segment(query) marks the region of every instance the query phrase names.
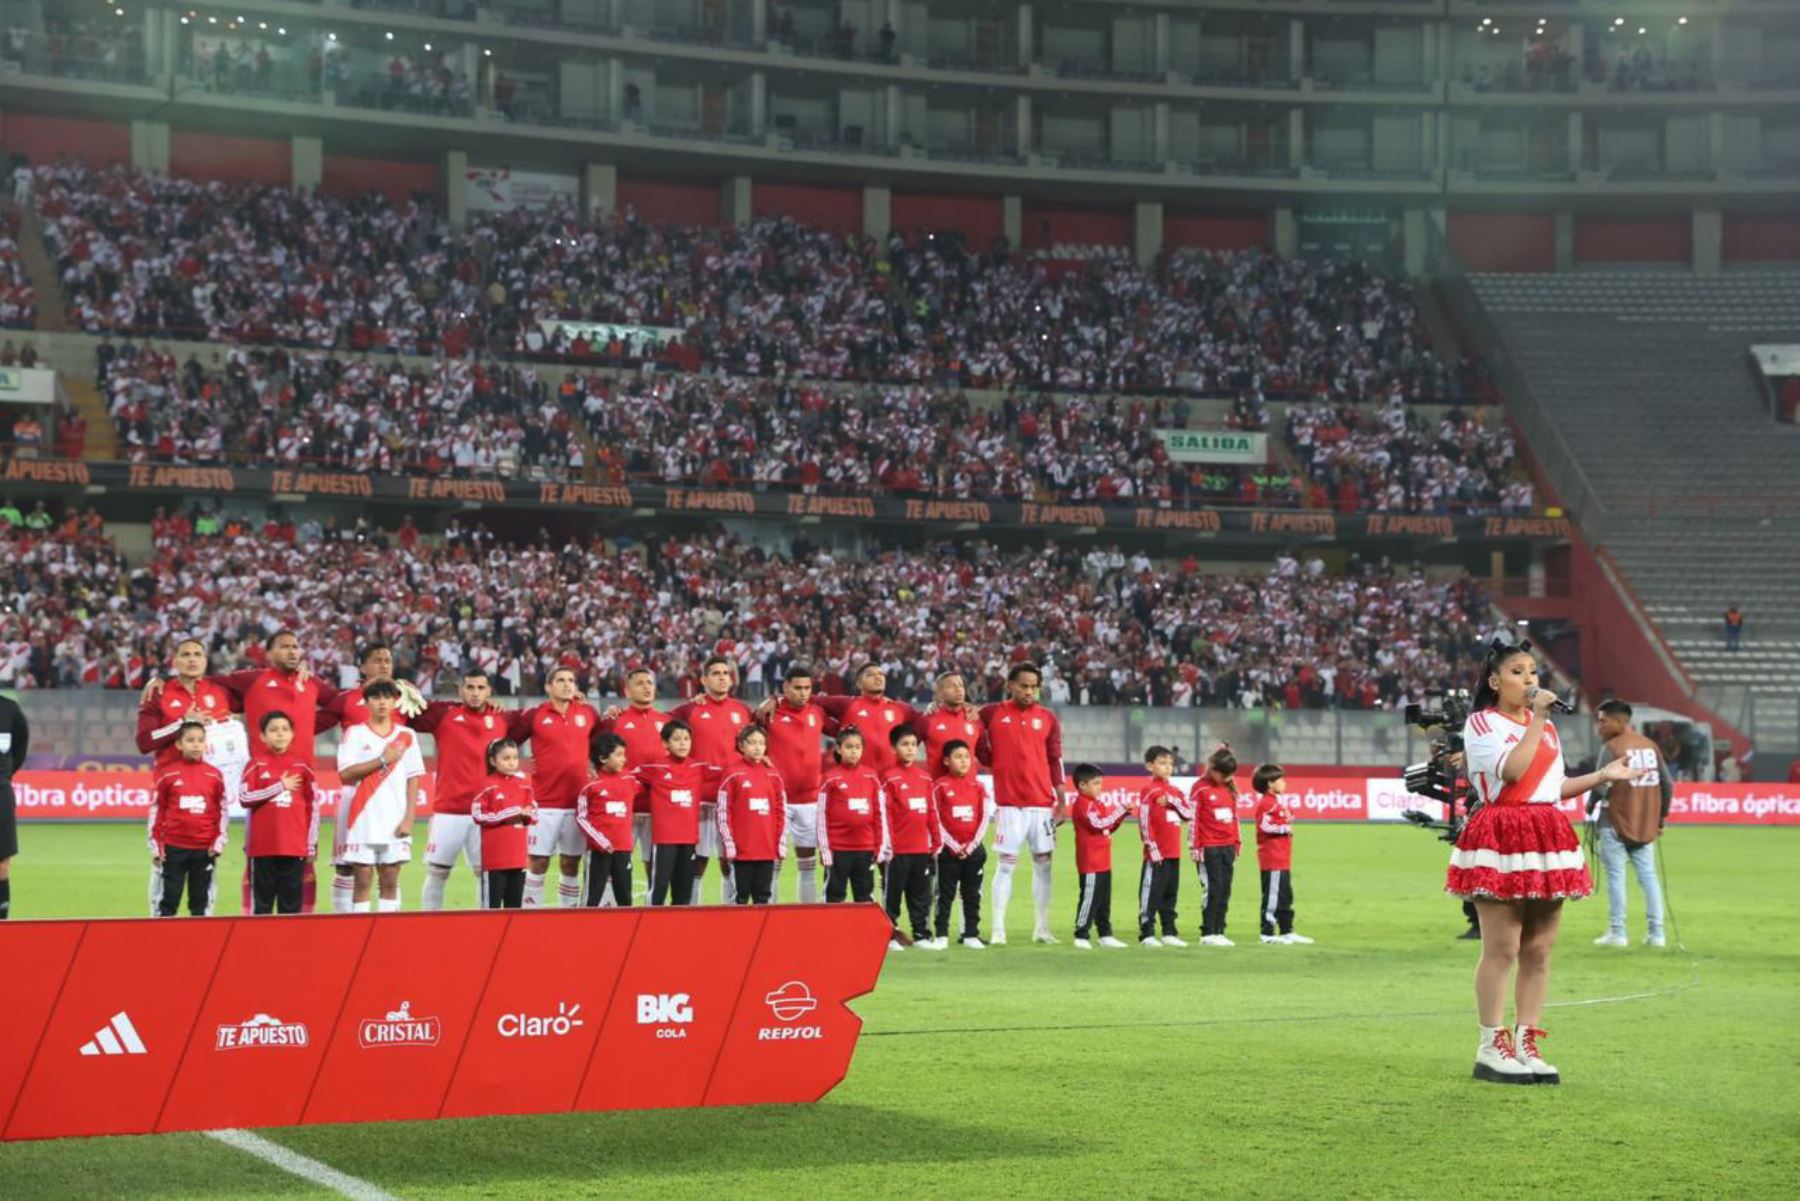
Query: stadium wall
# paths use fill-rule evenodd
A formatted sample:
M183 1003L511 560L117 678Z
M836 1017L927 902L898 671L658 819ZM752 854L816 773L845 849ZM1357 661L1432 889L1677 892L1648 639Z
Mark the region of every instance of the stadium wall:
M420 191L435 196L443 185L442 169L437 163L410 162L345 155L331 155L324 158L320 191L333 196L353 196L373 190L380 192L395 204L404 204Z
M1480 272L1551 272L1555 266L1555 218L1548 213L1474 212L1452 211L1447 216L1447 235L1451 249L1468 270Z
M131 160L131 131L126 125L102 121L8 111L0 115L0 147L9 153L22 154L32 163L51 163L60 160L72 160L93 168L129 165Z
M1574 224L1573 256L1578 263L1649 264L1684 266L1692 261L1692 221L1685 216L1634 218L1600 218L1578 217Z

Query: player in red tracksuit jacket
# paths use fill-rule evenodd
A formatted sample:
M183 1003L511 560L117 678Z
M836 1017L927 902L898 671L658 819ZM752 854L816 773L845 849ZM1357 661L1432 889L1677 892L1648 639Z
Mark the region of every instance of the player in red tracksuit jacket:
M1256 769L1252 781L1257 797L1255 813L1256 839L1262 898L1261 940L1265 943L1308 946L1313 940L1294 931L1294 917L1291 866L1294 815L1284 799L1285 787L1284 772L1278 764L1264 764Z
M693 758L724 770L737 764L736 740L740 732L756 721L750 707L730 695L737 682L736 664L725 656L714 655L704 663L701 678L703 695L675 708L670 716L687 724L691 732ZM693 851L691 867L691 896L688 903L700 904L706 863L719 854L714 794L708 791L700 805L698 838ZM721 903L730 904L734 899L734 889L730 876L722 876Z
M1027 851L1032 857L1035 919L1033 942L1056 943L1049 926L1053 877L1052 866L1056 826L1062 817L1064 776L1060 724L1054 713L1038 703L1043 678L1036 664L1020 662L1008 670L1008 702L987 706L980 712L985 734L977 755L991 767L996 811L995 851L999 861L993 881L992 945L1006 942L1005 918L1020 852Z
M1170 781L1174 768L1173 752L1165 746L1152 746L1145 751L1145 763L1152 779L1139 794L1138 814L1144 850L1140 879L1139 933L1141 945L1149 947L1189 945L1177 935L1177 902L1179 886L1183 823L1191 814L1186 800ZM1156 934L1160 921L1161 937Z
M153 860L161 869L163 890L158 909L159 916L175 916L186 888L190 915L203 916L210 903L214 866L226 843L226 784L219 769L203 761L208 731L203 723L186 721L175 736L181 759L154 777L149 842Z
M864 763L882 777L899 764L892 750L893 731L903 726L912 726L918 714L910 704L888 697L885 693L885 672L881 664L871 662L861 667L854 676L860 695L824 697L819 700L831 723L828 732L854 727L865 736Z
M304 867L316 855L319 815L316 779L312 763L301 760L293 751L294 724L286 714L277 711L264 714L259 732L262 745L244 771L240 801L254 815L245 832L246 854L251 864L254 914L299 914L302 910Z
M433 780L426 857L426 876L421 895L422 910L442 909L446 886L460 854L479 878L482 871L480 831L470 814L473 799L486 785L486 753L490 743L503 738L518 739L517 712L491 705L492 684L485 670L471 667L463 673L457 702L434 701L409 722L412 729L434 737L436 768Z
M733 878L736 903L768 905L772 899L775 871L787 850L787 796L781 773L767 760L768 736L760 726L745 727L736 741L741 763L724 774L718 790L716 807L722 866Z
M590 741L601 717L579 696L575 670L562 666L552 671L547 684L549 699L532 709L521 711L512 725L515 738L531 743L533 792L538 804L538 823L532 827L524 897L525 908L541 907L551 855L559 856L558 906L567 908L581 905L581 865L587 846L575 816L576 798L590 777Z
M1189 792L1189 807L1192 813L1191 854L1201 874L1203 885L1202 945L1228 947L1235 944L1224 934L1235 865L1241 846L1241 833L1236 814L1237 792L1234 777L1238 764L1228 745L1221 745L1209 758L1206 771Z
M1077 793L1070 813L1075 830L1077 869L1081 885L1076 920L1075 947L1090 950L1089 929L1097 933L1100 945L1111 948L1122 948L1127 945L1113 936L1110 911L1112 872L1112 838L1117 828L1129 815L1128 805L1108 800L1103 794L1104 773L1094 764L1079 764L1072 773Z
M923 763L939 778L948 773L945 752L950 741L961 741L967 744L973 755L977 755L983 734L979 709L967 703L965 682L960 672L948 671L937 677L934 689L934 702L928 709L915 715L913 725L924 741Z
M838 732L834 753L837 764L822 779L819 800L819 851L827 873L826 902L843 902L849 894L860 903L874 900L873 864L879 858L885 861L889 847L889 827L880 778L861 763L864 741L861 732L851 729Z
M586 905L593 908L606 904L629 907L632 903L632 843L636 801L645 791L636 777L626 771L629 749L618 735L600 734L590 743L596 773L577 797L576 818L589 846Z
M943 841L936 863L937 897L935 917L935 940L940 947L948 947L950 914L960 892L963 914L961 944L971 949L985 948L979 937L981 889L987 854L983 843L996 807L974 772L973 747L960 740L951 740L942 747L945 762L933 785L933 801Z
M607 709L595 734L613 734L625 742L627 771L662 761L666 755L660 732L671 716L655 708L656 676L650 669L639 667L627 673L625 684L626 707ZM633 812L633 841L647 881L651 874L651 816L647 791L639 793ZM590 747L590 759L598 754Z
M890 739L897 765L883 777L883 794L889 833L889 852L884 883L886 908L896 934L889 948L901 949L899 918L903 898L908 912L913 946L928 950L944 949L931 935L930 914L933 863L943 839L933 798L934 782L929 772L915 761L922 745L918 735L907 725L892 729Z
M721 768L692 756L693 734L684 721L671 720L662 727L665 761L636 768L634 774L650 796L652 819L652 866L649 905L692 905L696 898L693 876L694 851L702 831L701 813L702 797L713 797L707 808L716 804L717 787L723 774Z
M529 850L529 827L537 822L537 808L531 781L521 772L518 743L509 738L494 740L485 756L488 769L484 787L471 802L470 817L480 829L485 909L522 909Z
M798 900L804 904L819 900L817 876L818 816L817 798L824 773L823 739L829 720L820 705L812 699L814 682L809 666L795 664L786 669L779 700L758 708L757 717L769 735L768 759L781 772L788 799L788 835L793 848Z

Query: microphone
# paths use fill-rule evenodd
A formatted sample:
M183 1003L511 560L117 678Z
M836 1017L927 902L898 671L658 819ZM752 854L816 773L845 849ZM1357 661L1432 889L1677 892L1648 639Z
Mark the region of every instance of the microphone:
M1573 714L1576 709L1568 702L1558 698L1551 703L1551 711L1566 714ZM1535 686L1527 689L1525 699L1528 704L1534 701L1541 690Z

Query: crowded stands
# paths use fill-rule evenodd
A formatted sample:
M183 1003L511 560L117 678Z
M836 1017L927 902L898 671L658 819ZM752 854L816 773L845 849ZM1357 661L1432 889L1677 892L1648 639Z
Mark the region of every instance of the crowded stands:
M813 662L826 688L843 691L854 665L873 656L887 665L891 695L928 697L935 674L959 667L979 695L998 696L1006 665L1025 657L1045 662L1047 698L1055 702L1362 708L1393 705L1450 682L1486 618L1479 584L1391 572L1355 560L1342 576L1284 556L1263 576L1207 574L1193 558L1171 565L1109 547L1005 552L979 541L846 556L796 539L777 550L719 533L635 542L602 540L503 545L482 527L454 528L441 541L422 538L409 522L395 532L270 518L260 527L206 510L155 516L151 557L129 568L92 515L1 524L8 546L0 659L10 686L139 685L184 633L205 638L216 669L257 662L263 640L278 627L297 630L313 670L328 680L352 682L359 644L378 637L393 643L401 671L430 693L449 694L466 664L487 668L505 693L536 694L552 667L575 666L587 690L615 695L630 667L651 666L669 695L691 688L701 658L716 651L737 659L747 694L763 695L789 662Z

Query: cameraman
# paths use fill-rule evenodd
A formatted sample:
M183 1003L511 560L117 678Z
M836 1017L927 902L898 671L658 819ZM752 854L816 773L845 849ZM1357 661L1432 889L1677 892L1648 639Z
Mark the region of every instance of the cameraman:
M1608 700L1597 707L1597 730L1604 744L1600 765L1619 759L1644 772L1634 781L1619 781L1593 791L1587 805L1596 826L1599 855L1606 874L1609 916L1607 931L1594 941L1598 946L1628 947L1626 928L1627 906L1626 864L1629 860L1644 894L1648 921L1644 946L1665 947L1664 916L1661 889L1655 865L1654 845L1663 828L1671 805L1673 788L1668 768L1656 744L1632 728L1633 708L1619 700Z
M1466 821L1471 803L1477 798L1465 775L1465 752L1458 750L1445 756L1445 765L1454 774L1456 794L1461 796L1461 814L1458 813L1458 801L1446 802L1446 815L1453 828L1460 832L1459 822ZM1478 941L1480 937L1479 911L1472 900L1464 899L1461 904L1467 924L1466 929L1456 937L1460 940Z

